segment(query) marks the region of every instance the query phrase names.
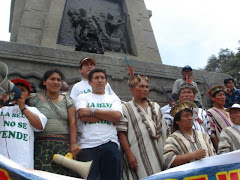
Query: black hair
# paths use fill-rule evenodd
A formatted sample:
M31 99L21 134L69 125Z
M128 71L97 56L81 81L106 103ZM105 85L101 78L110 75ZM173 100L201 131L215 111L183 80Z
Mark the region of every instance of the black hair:
M27 90L29 94L31 93L30 89L27 87L29 86L27 86L23 83L19 83L21 82L17 83L16 82L15 86L24 86Z
M235 82L233 78L231 76L230 78L224 79L224 84L228 84L230 82L228 81L232 81Z
M106 70L104 69L93 69L88 75L88 80L91 81L92 81L93 75L95 73L100 72L104 73L106 79L107 81L107 77Z
M34 83L30 82L31 88L31 93L36 93L37 92L36 87Z
M187 109L184 109L180 111L175 115L172 126L173 132L179 129L179 127L177 123L175 122L180 121L182 112L184 111L191 112L193 115L193 111L191 109L185 108Z
M16 82L15 86L22 86L26 88L28 92L28 94L31 94L31 92L29 88L23 83L19 83L21 82L17 83ZM29 105L29 99L26 99L25 102L25 104Z
M60 76L62 81L63 79L64 81L64 76L62 72L58 69L51 69L47 71L46 71L43 76L41 80L40 79L39 87L40 89L45 90L46 90L46 87L43 83L43 81L45 81L54 73L58 73Z

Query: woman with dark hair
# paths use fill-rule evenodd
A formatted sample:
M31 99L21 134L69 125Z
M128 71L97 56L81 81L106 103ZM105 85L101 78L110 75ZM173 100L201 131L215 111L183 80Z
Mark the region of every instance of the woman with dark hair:
M65 175L75 175L75 173L59 165L55 164L52 160L54 154L59 154L64 155L70 151L75 158L79 151L80 150L76 140L77 134L77 129L75 117L75 108L74 104L72 100L68 95L64 95L60 94L60 91L64 77L61 71L57 69L52 69L47 71L46 71L41 81L40 82L39 87L45 92L42 94L34 94L31 98L29 104L38 108L48 119L45 130L40 133L36 134L35 145L35 169L43 170L48 172L57 173Z
M214 149L210 139L208 135L201 132L192 128L193 124L193 112L192 110L196 105L190 102L183 102L174 106L171 111L171 115L174 117L173 126L173 132L167 139L164 148L163 156L166 168L174 167L180 165L200 159L211 156L216 155L215 149Z

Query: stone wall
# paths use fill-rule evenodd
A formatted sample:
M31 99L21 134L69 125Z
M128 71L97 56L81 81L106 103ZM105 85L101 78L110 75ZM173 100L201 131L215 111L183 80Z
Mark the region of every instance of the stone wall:
M10 79L18 77L20 78L24 78L32 82L37 86L40 79L45 71L51 68L58 68L63 71L66 78L66 82L72 87L77 82L82 79L80 73L78 72L79 60L84 57L89 56L95 57L97 61L97 67L103 68L107 70L108 80L112 88L115 92L122 100L127 101L131 99L131 95L127 84L128 74L127 66L122 55L117 56L93 54L83 52L50 48L16 43L0 41L0 61L6 63L9 69L9 77ZM134 71L138 74L147 75L149 79L150 94L149 98L157 102L162 106L168 104L162 91L162 87L166 90L168 94L171 94L173 84L176 79L181 78L181 68L179 67L165 65L157 63L152 63L134 59ZM223 74L211 73L203 71L193 70L194 80L197 83L202 95L203 101L205 107L210 107L211 103L206 95L206 90L202 84L204 81L202 77L203 75L209 83L216 85L223 84L223 79L230 76Z

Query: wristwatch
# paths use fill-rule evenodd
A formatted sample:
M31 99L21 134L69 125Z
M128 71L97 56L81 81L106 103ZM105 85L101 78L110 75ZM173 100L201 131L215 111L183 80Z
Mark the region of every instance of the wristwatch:
M95 116L94 111L96 110L93 108L91 108L91 116Z

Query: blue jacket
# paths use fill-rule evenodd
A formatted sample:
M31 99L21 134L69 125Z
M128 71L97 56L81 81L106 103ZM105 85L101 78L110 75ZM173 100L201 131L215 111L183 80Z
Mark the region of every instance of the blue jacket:
M224 107L227 108L231 107L234 103L236 103L240 104L240 89L233 88L233 92L232 95L229 95L229 94L225 92L226 97L226 101Z

